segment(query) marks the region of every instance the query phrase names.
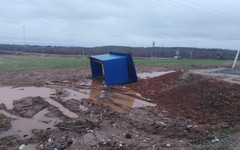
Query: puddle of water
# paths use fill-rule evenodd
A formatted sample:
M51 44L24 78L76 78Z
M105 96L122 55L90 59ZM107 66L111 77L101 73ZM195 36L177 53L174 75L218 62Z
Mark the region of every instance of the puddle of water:
M98 77L100 78L96 78L92 79L92 83L91 86L101 86L105 85L105 78L103 77Z
M82 143L85 145L97 145L95 144L99 143L98 137L97 139L95 132L94 134L92 133L89 133L85 134L82 138Z
M40 129L45 130L48 128L54 129L55 128L54 125L60 122L61 122L61 120L57 118L52 118L45 116L49 111L45 108L33 116L33 118L23 118L12 115L5 111L1 110L0 111L2 113L6 116L15 119L11 121L11 129L10 129L7 131L0 134L0 138L6 137L7 136L16 135L24 138L24 136L27 135L25 138L29 138L33 136L32 131L34 129Z
M124 94L120 93L113 93L114 96L113 97L109 97L107 98L111 100L110 101L106 103L106 102L102 104L105 106L107 106L114 110L118 112L123 113L129 114L129 111L121 107L121 105L124 106L134 108L138 108L145 107L149 106L154 107L157 105L140 99L135 98L131 96L129 96L129 94L138 96L139 97L143 98L141 99L149 100L141 97L141 95L133 91L129 90L127 90ZM106 96L104 95L105 90L97 89L93 89L95 90L91 90L91 92L89 98L93 100L95 102L97 102L97 98ZM120 106L116 105L117 104L120 104ZM113 103L117 103L115 104Z
M123 108L112 103L103 103L104 106L109 107L114 110L120 113L130 114L129 113L129 111Z
M150 100L141 96L140 94L128 89L124 94L118 93L114 93L114 95L116 95L121 98L110 98L113 102L129 107L137 108L142 107L152 106L156 106L155 104L148 102L146 102ZM100 89L92 89L89 96L89 99L94 100L92 101L97 102L98 100L98 98L102 98L105 97L105 92L107 91ZM139 99L129 96L130 95L136 95L138 97L142 97ZM140 100L142 99L145 99L143 100Z
M194 69L189 71L190 73L199 74L207 76L214 77L220 80L223 80L227 82L240 84L239 75L240 75L240 71L236 70L236 73L235 70L223 68L215 68L213 69Z
M101 90L99 89L92 89L89 96L89 99L93 100L96 104L98 100L98 99L101 95Z
M77 91L70 89L64 89L64 91L66 91L68 95L62 99L65 101L68 100L72 99L79 100L80 100L84 98L89 98L90 89L89 91L89 89L85 89L83 90Z
M89 80L86 80L79 82L79 85L86 85L88 86L92 85L92 79L87 79Z
M176 72L174 71L164 71L160 72L153 72L149 73L151 72L146 72L138 73L137 76L142 79L146 79L155 77L164 75L169 73Z
M39 96L41 97L50 104L58 108L62 113L71 118L76 118L79 116L64 107L59 103L51 99L50 96L54 94L56 92L54 89L42 87L30 87L18 88L4 87L0 87L0 103L4 103L6 105L7 109L12 109L13 107L13 102L14 100L18 100L27 97L34 97Z
M55 89L48 88L44 87L31 87L17 88L3 87L1 88L0 89L0 103L4 103L6 105L7 109L12 109L13 107L13 101L16 100L31 96L32 97L40 96L41 97L46 101L52 105L56 107L64 114L69 117L73 118L77 118L79 116L66 108L64 107L59 103L50 98L50 96L55 94L56 93ZM127 109L120 107L122 106L136 108L151 106L156 106L156 105L149 102L146 102L150 100L144 98L139 94L129 89L125 91L127 92L121 93L113 93L114 96L109 98L111 100L103 105L108 106L114 110L121 113L129 113L129 110L125 110ZM87 98L91 99L96 103L98 102L98 98L104 98L107 91L103 90L102 87L97 87L94 89L82 89L78 90L66 89L63 90L67 93L67 96L63 97L62 100L64 101L68 100L73 99L81 101L83 98ZM79 105L79 109L83 111L87 111L89 109L83 105ZM99 82L103 82L100 80L92 80L92 83L96 82L97 85L99 85ZM129 95L136 95L136 96L141 98L142 99L138 99ZM121 106L119 106L115 104L119 104ZM145 100L140 100L143 99Z
M54 85L61 86L72 85L76 84L76 82L62 81L61 82L57 81L53 81L51 82L46 82L46 85Z
M81 139L83 140L81 141L83 144L84 145L93 145L91 146L98 144L99 142L103 142L107 140L106 133L107 132L97 131L93 131L95 132L84 134L86 135L83 135Z
M43 98L49 98L50 95L54 93L55 93L55 91L54 89L44 88L31 87L17 88L5 87L1 87L0 90L0 102L5 104L8 110L13 108L13 101L16 100L22 99L22 98L31 96L32 97L41 96Z
M157 105L149 102L147 102L139 99L135 99L133 104L132 107L133 108L140 108L149 106L154 107Z
M234 78L236 79L232 79L235 81L240 81L240 78Z
M119 93L115 93L115 95L118 95L116 96L120 98L116 98L112 99L114 102L125 106L135 108L139 108L144 107L151 106L153 107L157 105L146 101L145 101L132 97L128 95L126 95ZM134 94L137 95L139 94ZM131 93L133 93L132 91Z

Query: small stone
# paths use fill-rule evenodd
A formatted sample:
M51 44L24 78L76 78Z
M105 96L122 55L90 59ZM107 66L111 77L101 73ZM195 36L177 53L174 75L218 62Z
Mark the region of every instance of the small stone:
M22 137L27 137L28 135L27 134Z
M168 144L165 145L168 147L170 147L172 145L168 143Z
M213 140L212 138L212 143L219 142L220 140L216 137L215 136Z
M124 146L120 143L119 146L120 147Z
M74 142L71 140L70 141L69 140L67 144L70 145Z
M41 143L40 148L43 149L43 144L42 145Z
M128 140L129 139L132 137L130 134L126 134L125 136Z
M211 142L214 143L217 141L214 139L213 138Z
M61 144L60 150L64 150L66 148L65 144Z
M25 144L23 144L19 146L19 150L22 150L25 146Z
M104 145L106 145L106 142L103 142Z

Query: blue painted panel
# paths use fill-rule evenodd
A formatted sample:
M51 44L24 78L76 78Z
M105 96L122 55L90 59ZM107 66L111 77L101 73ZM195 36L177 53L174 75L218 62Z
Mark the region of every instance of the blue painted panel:
M125 53L114 52L110 52L110 54L115 55L126 56L127 58L127 65L129 82L137 82L138 80L134 64L131 54Z
M104 67L105 75L106 85L115 85L125 83L129 81L128 76L128 72L126 58L127 57L123 58L125 57L117 59L112 60L104 61Z

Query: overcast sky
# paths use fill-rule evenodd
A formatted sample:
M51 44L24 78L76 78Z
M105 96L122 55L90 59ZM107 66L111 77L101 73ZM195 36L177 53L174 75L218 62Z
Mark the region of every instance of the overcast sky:
M155 46L163 46L170 47L174 46L189 47L221 48L236 49L240 48L240 0L0 0L0 44L24 44L24 26L25 28L25 38L26 44L74 46L81 46L88 47L109 45L130 46L143 46L145 47L152 46L153 41L155 41Z

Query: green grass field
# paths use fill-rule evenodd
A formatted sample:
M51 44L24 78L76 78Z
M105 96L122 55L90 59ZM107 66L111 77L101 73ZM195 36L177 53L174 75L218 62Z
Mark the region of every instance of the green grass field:
M187 59L179 59L181 60L175 59L141 59L135 59L134 61L136 65L157 65L173 67L186 67L194 65L194 66L201 67L231 67L231 66L233 62L232 60L219 60L201 59L191 59L193 60Z
M85 67L89 66L89 61L88 59L80 58L70 58L58 57L54 57L34 56L22 56L4 55L0 55L0 71L7 71L26 70L35 70L40 69L59 68L70 68Z
M46 57L42 56L24 56L4 55L0 55L0 71L8 71L29 70L47 69L52 68L73 68L84 67L88 67L90 66L89 59L83 58L66 57L50 56ZM201 67L218 67L216 66L225 67L231 67L231 65L233 61L231 60L187 60L183 59L179 60L173 59L141 59L137 58L139 59L134 59L134 62L136 66L143 65L152 65L156 66L158 65L172 67L187 67L193 65Z

